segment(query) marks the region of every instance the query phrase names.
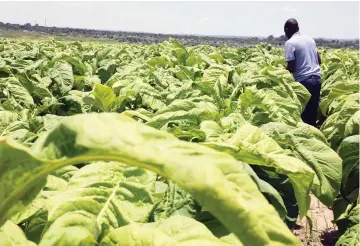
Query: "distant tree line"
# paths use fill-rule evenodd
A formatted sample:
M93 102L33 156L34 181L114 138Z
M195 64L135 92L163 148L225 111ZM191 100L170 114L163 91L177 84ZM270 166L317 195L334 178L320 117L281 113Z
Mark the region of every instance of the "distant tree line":
M315 41L318 46L322 46L334 48L345 48L345 47L358 49L359 47L359 39L348 40L330 39L319 38L315 38ZM287 39L285 35L282 35L278 37L277 38L271 35L265 40L268 42L279 42L284 43Z
M87 29L52 27L48 27L37 25L32 25L29 23L23 24L25 25L0 22L0 29L6 30L21 31L37 32L45 34L60 36L89 37L88 38L106 39L115 40L120 42L141 43L146 44L159 43L171 38L177 39L185 45L190 46L202 44L207 45L219 46L224 45L231 47L248 46L253 46L263 41L275 46L283 46L286 40L286 36L275 37L271 35L266 38L250 37L221 37L207 36L185 35L174 35L164 34L146 33L134 32L114 31ZM343 48L345 47L359 49L359 39L351 40L321 39L315 39L318 46L336 48Z

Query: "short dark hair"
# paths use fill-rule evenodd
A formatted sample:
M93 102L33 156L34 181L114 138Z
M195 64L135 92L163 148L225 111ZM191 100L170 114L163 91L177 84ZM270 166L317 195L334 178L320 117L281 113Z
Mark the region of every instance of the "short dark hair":
M299 28L297 20L293 18L289 19L284 23L286 24L283 26L289 30L296 31L300 30L299 29Z

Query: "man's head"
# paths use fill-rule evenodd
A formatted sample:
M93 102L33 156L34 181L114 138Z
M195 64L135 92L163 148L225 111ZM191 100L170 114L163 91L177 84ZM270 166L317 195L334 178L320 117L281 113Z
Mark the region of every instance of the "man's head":
M299 28L297 20L292 18L293 19L288 19L285 24L284 27L284 31L287 38L290 39L293 35L295 33L299 31Z

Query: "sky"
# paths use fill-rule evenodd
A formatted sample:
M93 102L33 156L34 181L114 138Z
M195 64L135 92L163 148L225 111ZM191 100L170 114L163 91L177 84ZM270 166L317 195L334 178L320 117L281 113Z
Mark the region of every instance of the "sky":
M301 32L316 38L329 38L350 39L359 37L359 2L292 2L183 2L170 1L166 2L106 2L1 2L0 22L23 24L27 23L43 25L47 18L47 26L67 27L108 30L143 32L174 34L222 35L239 36L259 36L266 37L270 35L278 36L283 35L283 25L288 18L294 18L298 20Z

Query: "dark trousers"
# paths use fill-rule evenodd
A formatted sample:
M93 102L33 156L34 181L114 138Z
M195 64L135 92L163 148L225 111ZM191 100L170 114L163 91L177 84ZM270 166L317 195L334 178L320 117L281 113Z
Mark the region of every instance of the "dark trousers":
M311 95L311 97L306 106L301 116L302 120L306 123L313 126L316 126L317 113L320 99L321 83L321 77L313 75L314 76L312 76L305 80L300 82L309 92Z

